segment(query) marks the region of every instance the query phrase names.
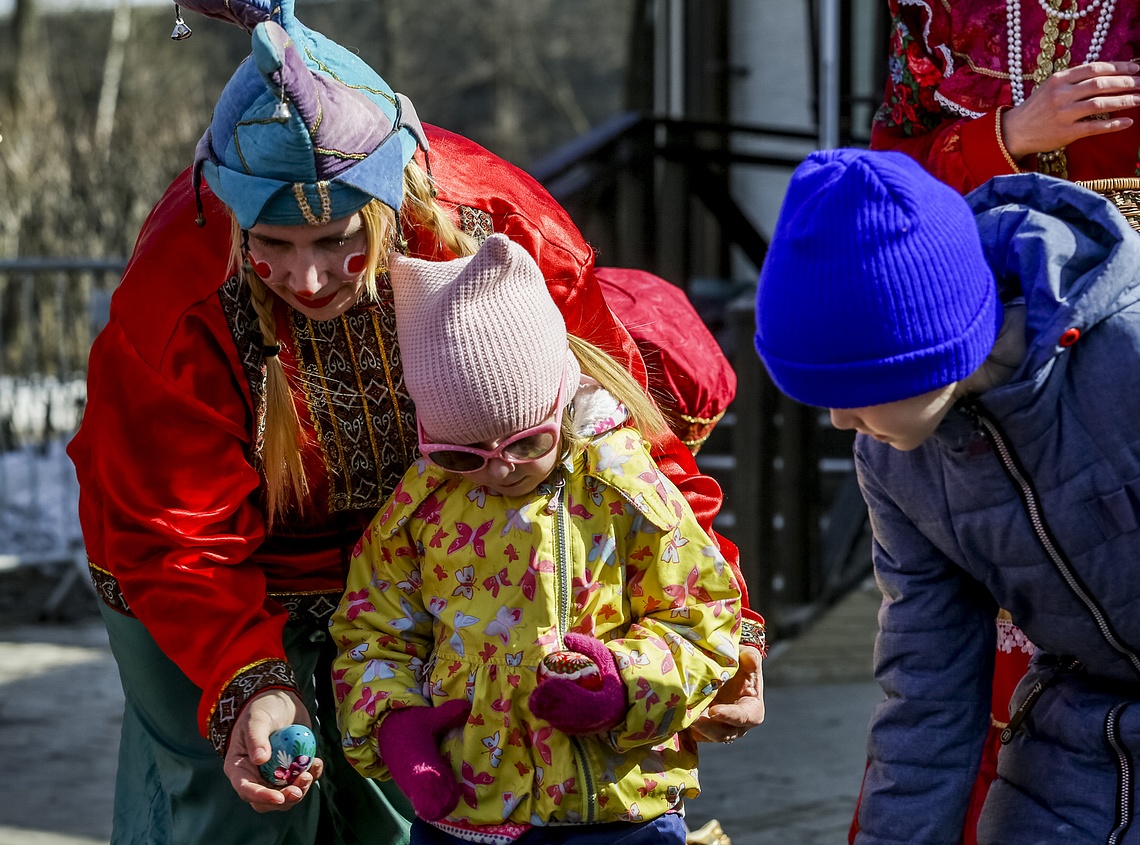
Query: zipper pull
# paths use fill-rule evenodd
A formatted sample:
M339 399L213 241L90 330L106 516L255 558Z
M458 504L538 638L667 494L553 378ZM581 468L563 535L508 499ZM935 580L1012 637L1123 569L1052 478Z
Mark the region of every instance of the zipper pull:
M962 400L958 405L958 409L968 417L975 428L981 431L980 413L978 408L978 404L975 399L971 398Z
M981 420L981 414L977 400L972 398L963 400L958 404L958 410L968 417L973 428L966 446L967 454L971 459L992 452L992 445Z
M557 511L566 481L564 471L559 470L558 476L554 484L554 488L549 501L546 507L547 514L553 514Z
M1059 657L1052 668L1052 673L1044 678L1037 681L1026 696L1021 705L1012 715L1008 724L1001 732L1000 741L1002 745L1008 745L1044 691L1059 681L1063 675L1077 672L1081 667L1080 661L1073 657Z

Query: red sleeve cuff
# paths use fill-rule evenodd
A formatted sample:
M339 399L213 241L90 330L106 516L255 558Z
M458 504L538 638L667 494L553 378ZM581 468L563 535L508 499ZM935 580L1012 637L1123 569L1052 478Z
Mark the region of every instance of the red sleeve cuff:
M218 754L224 758L229 744L231 733L241 712L252 698L268 689L285 689L299 692L298 683L291 667L284 660L268 659L257 663L241 671L225 686L214 705L207 722L207 737Z
M960 138L962 157L973 184L969 186L970 190L998 175L1006 175L1018 172L1011 165L998 142L996 116L993 110L974 120L963 122L960 132Z
M763 619L752 619L757 615L749 611L744 612L741 625L740 646L752 646L760 652L762 658L767 657L767 648L766 631Z

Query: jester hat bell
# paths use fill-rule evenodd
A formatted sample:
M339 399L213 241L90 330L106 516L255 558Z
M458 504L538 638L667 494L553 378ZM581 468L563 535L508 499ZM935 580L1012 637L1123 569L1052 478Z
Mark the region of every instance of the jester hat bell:
M276 225L321 225L356 212L374 198L398 212L403 194L403 169L419 147L427 153L428 143L410 100L395 92L361 59L338 44L301 24L293 15L293 0L183 0L179 6L242 26L252 32L252 54L236 69L216 104L211 124L197 145L193 173L196 192L204 176L212 191L232 210L243 230L259 222Z

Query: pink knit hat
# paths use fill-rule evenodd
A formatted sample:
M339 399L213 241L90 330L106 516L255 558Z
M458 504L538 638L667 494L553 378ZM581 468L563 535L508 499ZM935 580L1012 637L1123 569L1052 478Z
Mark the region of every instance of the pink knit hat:
M393 254L388 261L405 382L426 435L434 442L462 445L497 439L538 425L549 415L566 378L565 402L572 398L580 377L579 365L568 347L565 323L550 295L540 269L525 249L500 234L490 236L475 255L446 262L420 260Z

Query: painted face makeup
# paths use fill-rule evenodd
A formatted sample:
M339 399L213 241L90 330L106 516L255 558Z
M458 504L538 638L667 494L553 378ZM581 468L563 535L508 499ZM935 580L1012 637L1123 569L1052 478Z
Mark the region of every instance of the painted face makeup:
M273 292L311 320L328 320L340 316L356 303L365 287L364 272L367 267L367 237L362 216L358 213L320 226L291 226L256 224L249 231L249 254L255 272Z
M350 255L345 259L344 266L344 273L347 277L362 274L367 267L367 255L363 252L358 252Z

